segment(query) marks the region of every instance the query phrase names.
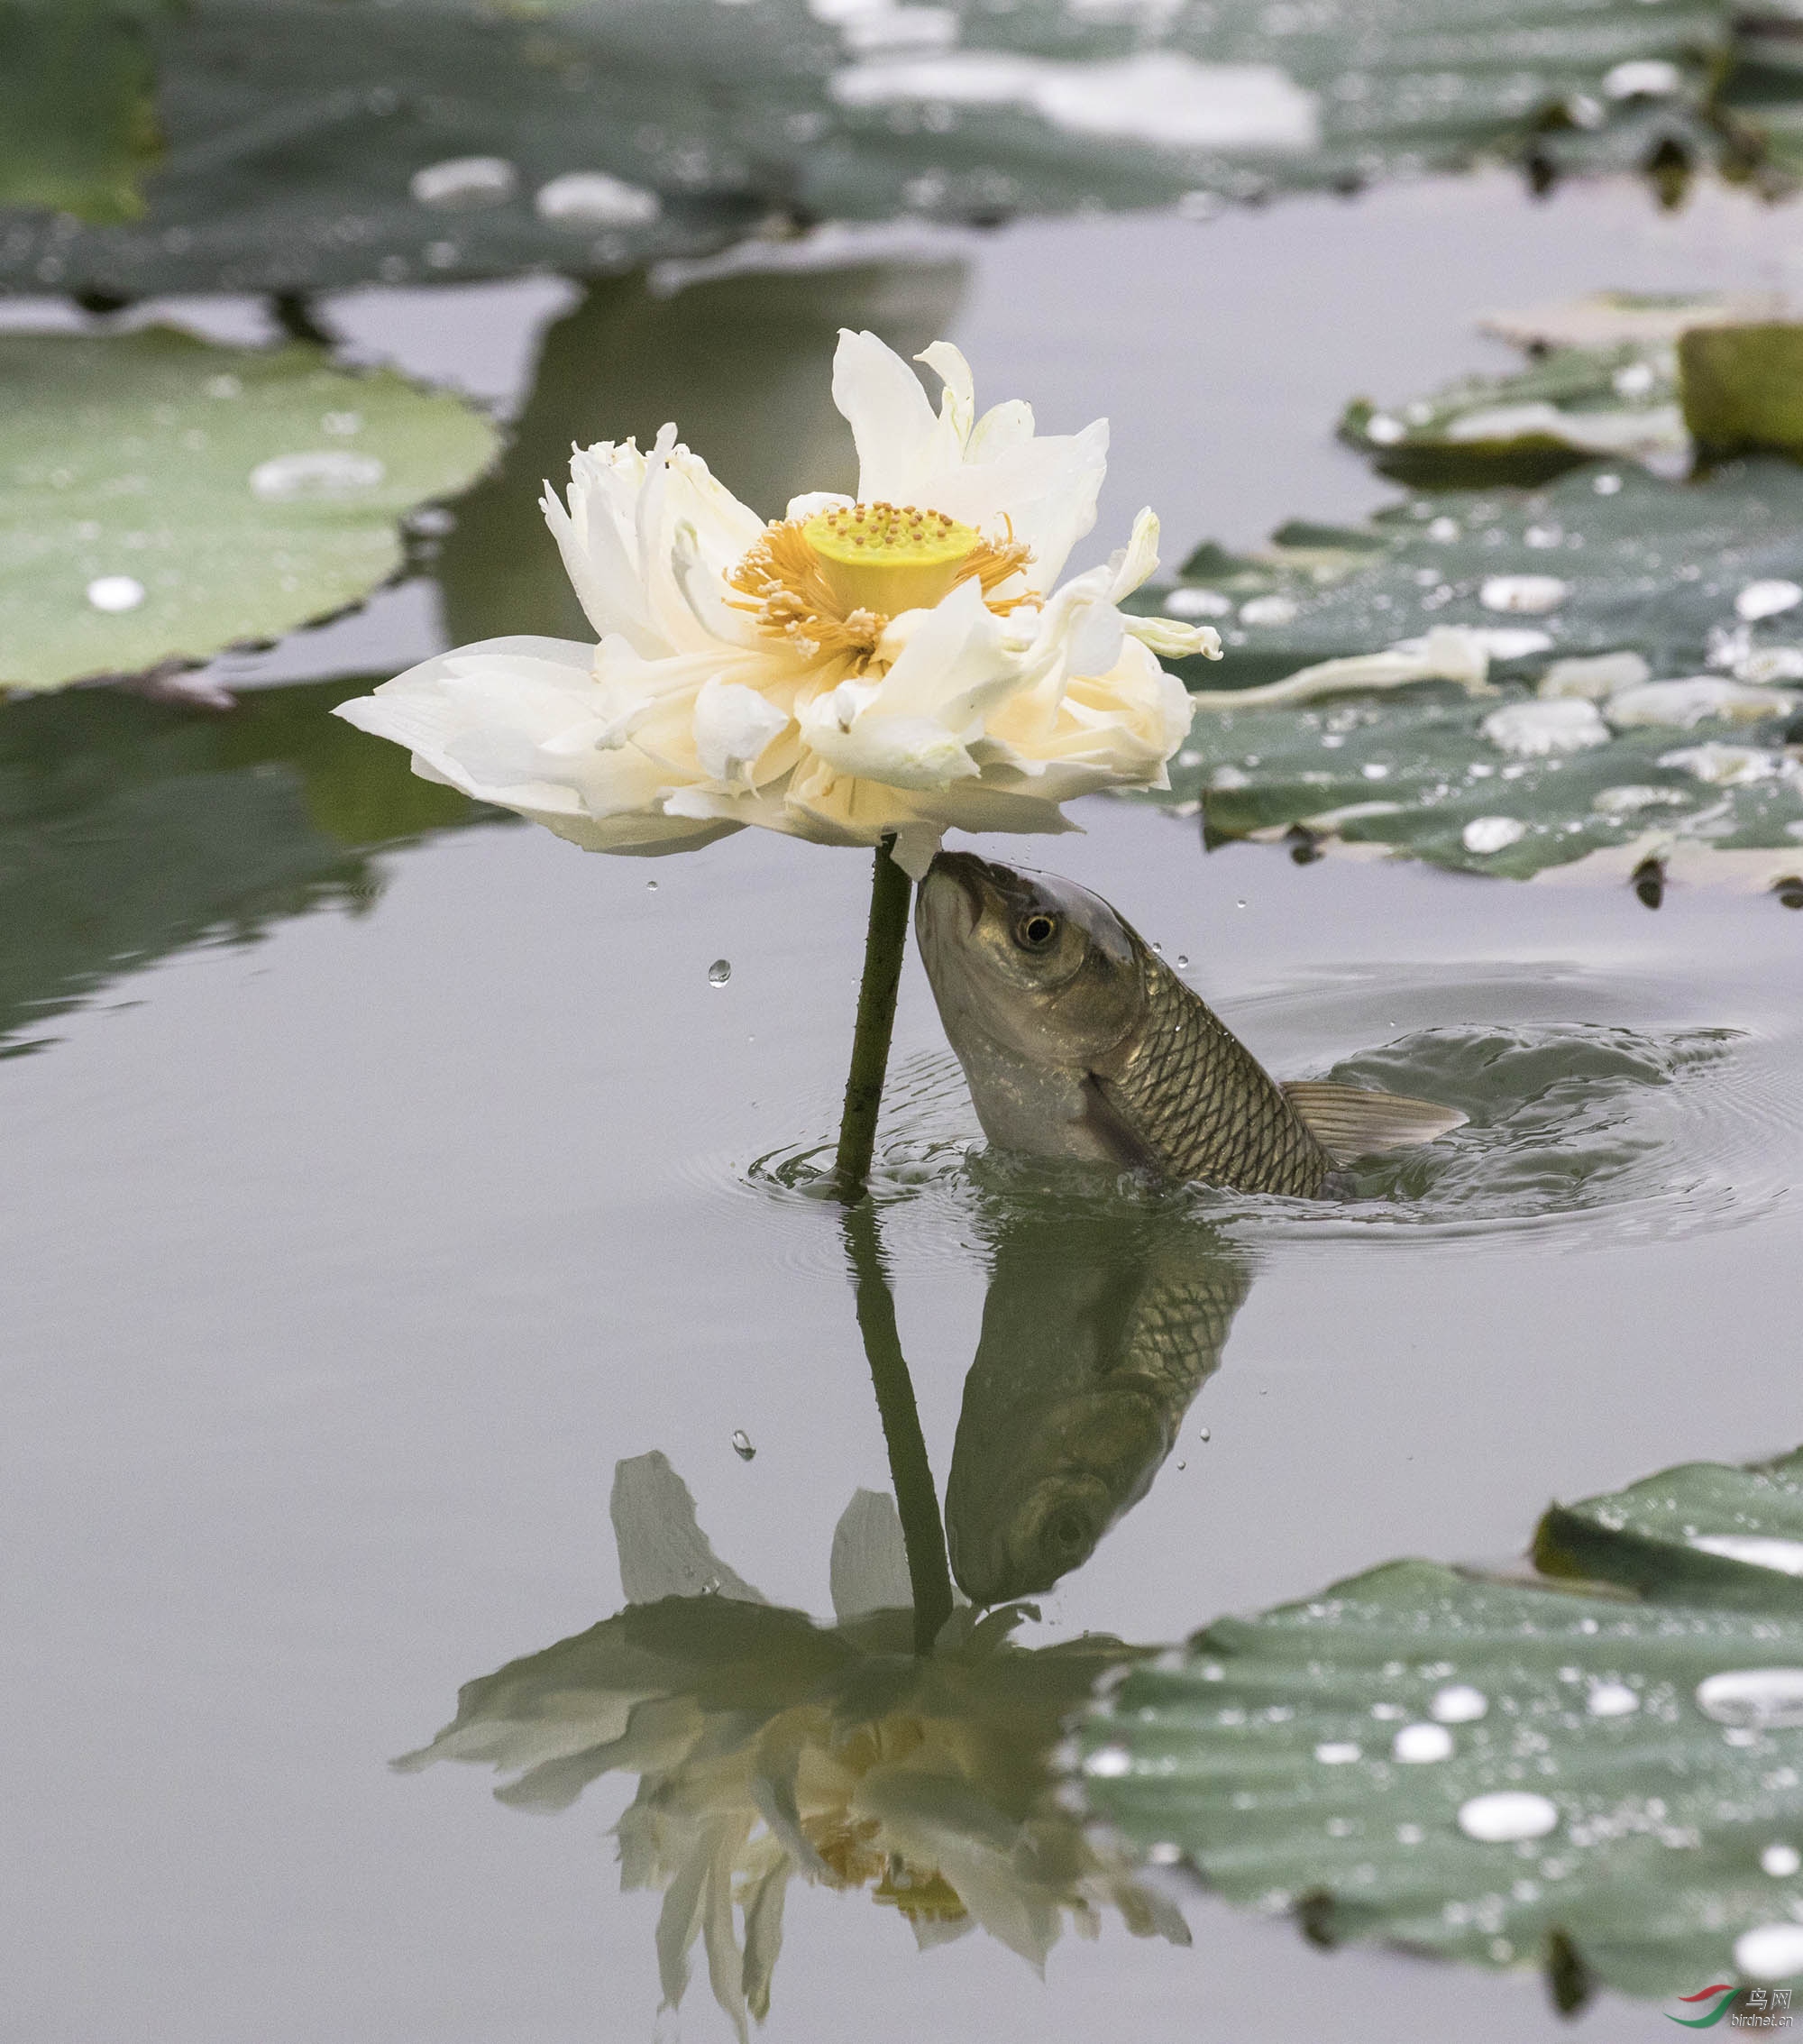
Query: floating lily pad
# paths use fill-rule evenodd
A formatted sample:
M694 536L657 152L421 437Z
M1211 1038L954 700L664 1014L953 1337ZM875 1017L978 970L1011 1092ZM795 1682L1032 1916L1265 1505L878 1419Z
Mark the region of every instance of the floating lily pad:
M1158 1862L1184 1856L1227 1899L1295 1917L1317 1942L1375 1938L1486 1966L1545 1966L1568 2007L1594 1982L1643 1997L1689 1994L1707 1981L1790 1979L1803 1965L1803 1593L1787 1564L1730 1559L1717 1539L1771 1524L1798 1531L1803 1456L1749 1471L1698 1464L1547 1518L1539 1551L1581 1565L1591 1582L1563 1590L1533 1581L1491 1579L1421 1561L1397 1562L1256 1618L1221 1620L1196 1636L1175 1665L1137 1668L1085 1728L1084 1776L1091 1809ZM1651 1570L1648 1548L1661 1549L1672 1565Z
M1418 498L1377 518L1360 544L1306 549L1283 545L1238 559L1207 549L1185 564L1185 582L1148 600L1177 614L1218 616L1230 657L1209 670L1190 744L1173 765L1169 802L1200 804L1214 836L1299 833L1298 850L1323 838L1388 847L1448 866L1523 876L1614 847L1641 846L1640 858L1665 857L1652 841L1780 855L1765 885L1803 867L1803 764L1796 755L1803 674L1803 470L1771 458L1727 466L1697 483L1664 482L1631 466L1587 466L1535 492L1450 492ZM1231 703L1228 690L1266 684L1328 662L1425 643L1432 632L1487 667L1491 694L1454 693L1447 685L1300 704ZM1625 653L1640 655L1635 670L1573 681L1560 662ZM1688 682L1684 689L1630 690L1642 678ZM1320 677L1350 692L1361 668Z
M713 0L568 0L500 9L472 0L192 0L157 27L158 115L168 148L142 223L86 229L21 215L0 235L0 282L128 295L181 289L314 290L359 282L496 275L539 266L596 275L734 241L768 217L984 219L1025 211L1257 198L1277 189L1340 187L1512 155L1542 180L1564 169L1655 167L1719 160L1725 145L1707 106L1711 76L1732 48L1727 9L1703 0L1542 0L1501 13L1482 0L1280 11L1243 0L1206 9L1062 5L827 7L793 0L722 7Z
M1487 483L1533 485L1603 455L1688 463L1690 443L1679 398L1676 353L1669 344L1631 342L1603 348L1556 350L1513 374L1465 378L1427 397L1382 408L1363 398L1350 404L1339 427L1341 439L1369 457L1379 471L1405 482L1423 487L1482 486Z
M400 518L415 506L460 490L489 463L498 442L493 426L457 398L421 391L390 371L352 376L329 368L323 351L300 344L268 352L215 347L175 332L153 330L101 339L41 335L0 337L0 686L33 689L197 660L235 642L267 640L363 599L401 565Z

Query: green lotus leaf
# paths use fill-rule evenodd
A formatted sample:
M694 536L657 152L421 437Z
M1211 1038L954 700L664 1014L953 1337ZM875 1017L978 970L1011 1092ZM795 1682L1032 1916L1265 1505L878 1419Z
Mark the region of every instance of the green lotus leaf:
M1535 491L1451 491L1417 497L1376 518L1362 545L1311 551L1277 543L1255 556L1200 551L1176 588L1148 594L1148 608L1218 619L1229 657L1189 677L1202 703L1189 743L1172 765L1169 803L1200 806L1212 838L1293 835L1300 857L1321 840L1391 848L1452 867L1524 877L1599 853L1627 879L1643 864L1716 858L1718 874L1768 886L1803 877L1803 469L1767 457L1730 464L1693 483L1666 482L1628 464L1588 464ZM1446 630L1487 670L1487 692L1466 692L1444 682L1388 694L1359 689L1358 667L1294 684L1291 702L1235 701L1231 692L1267 685L1323 664L1421 643ZM1695 686L1633 697L1633 683L1694 681ZM1606 655L1638 657L1587 671L1564 665Z
M0 0L0 207L47 208L96 223L131 220L145 211L140 182L160 151L152 100L152 66L145 32L148 22L163 10L164 0Z
M1085 1789L1092 1810L1158 1863L1185 1857L1228 1900L1294 1915L1323 1943L1373 1938L1486 1966L1544 1966L1568 2007L1594 1982L1643 1997L1689 1994L1707 1982L1788 1979L1803 1974L1803 1621L1798 1583L1780 1554L1803 1548L1775 1535L1764 1567L1699 1546L1714 1528L1803 1527L1797 1485L1803 1458L1749 1470L1698 1463L1547 1518L1539 1550L1580 1562L1589 1581L1570 1586L1486 1577L1423 1561L1398 1561L1257 1618L1216 1622L1168 1664L1134 1669L1083 1729ZM1654 1585L1648 1548L1662 1548L1675 1565ZM1677 1558L1685 1551L1726 1572L1687 1574ZM1563 1544L1574 1523L1587 1528L1579 1552Z
M1721 160L1727 146L1708 95L1733 47L1729 11L1716 0L1530 0L1502 14L1484 0L1377 0L1355 9L1273 10L1256 0L1193 9L1066 8L1060 0L1024 0L1008 8L815 10L801 0L723 7L712 0L561 0L500 8L481 0L190 0L154 26L158 115L166 147L143 218L70 232L69 223L19 213L0 234L0 285L117 295L218 289L301 293L368 281L492 276L545 267L590 276L723 246L773 217L993 219L1014 213L1255 198L1277 190L1336 188L1501 156L1526 162L1539 182L1568 168L1652 168ZM55 82L24 87L55 101Z
M1679 400L1676 355L1670 344L1627 343L1602 349L1557 349L1513 374L1467 377L1429 396L1381 408L1362 398L1348 407L1339 426L1341 439L1369 457L1379 472L1416 487L1439 488L1500 484L1533 486L1604 454L1630 460L1676 459L1687 465L1691 444Z
M1686 419L1698 445L1713 457L1769 448L1803 458L1803 324L1771 322L1700 330L1684 335L1679 349Z
M103 338L40 335L0 336L0 686L41 691L75 680L194 663L233 643L265 641L359 601L395 573L404 556L399 520L415 507L462 488L490 462L498 442L493 426L458 398L423 391L389 371L357 376L330 368L323 351L301 343L271 351L220 348L173 331L151 330Z

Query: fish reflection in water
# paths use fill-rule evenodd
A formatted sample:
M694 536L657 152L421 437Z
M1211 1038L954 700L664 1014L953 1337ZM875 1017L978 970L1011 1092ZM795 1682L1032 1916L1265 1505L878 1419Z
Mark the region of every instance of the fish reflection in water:
M607 1772L636 1772L639 1789L617 1828L623 1888L663 1892L655 1948L664 2003L679 2003L700 1942L714 1996L739 2030L767 2013L790 1882L867 1891L906 1920L923 1948L981 1928L1039 1966L1067 1925L1092 1933L1107 1909L1136 1933L1189 1942L1182 1919L1056 1801L1048 1757L1064 1724L1105 1674L1142 1652L1099 1635L1029 1651L1012 1639L1020 1611L956 1612L929 1655L912 1653L912 1613L892 1603L908 1579L897 1508L886 1495L859 1491L841 1521L831 1560L835 1623L771 1605L717 1557L697 1523L692 1498L664 1456L654 1453L619 1464L612 1503L627 1608L586 1631L463 1685L455 1719L426 1747L395 1763L407 1772L444 1758L487 1764L515 1777L496 1793L513 1806L558 1810Z
M1203 1383L1217 1366L1233 1319L1251 1283L1250 1259L1175 1202L1056 1200L1048 1212L1013 1199L998 1228L978 1350L966 1380L947 1492L947 1535L957 1584L979 1606L1044 1591L1086 1560L1104 1533L1148 1491Z

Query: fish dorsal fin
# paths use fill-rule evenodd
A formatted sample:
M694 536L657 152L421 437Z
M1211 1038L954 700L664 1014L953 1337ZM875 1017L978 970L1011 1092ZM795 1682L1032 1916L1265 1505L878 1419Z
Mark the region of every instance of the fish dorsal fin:
M1459 1110L1418 1099L1325 1081L1283 1081L1281 1091L1337 1165L1362 1157L1427 1143L1466 1123L1469 1118Z

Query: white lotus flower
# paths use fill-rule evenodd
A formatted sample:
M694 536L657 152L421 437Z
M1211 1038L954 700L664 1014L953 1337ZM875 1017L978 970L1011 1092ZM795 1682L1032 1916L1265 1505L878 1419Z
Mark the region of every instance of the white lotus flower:
M411 748L416 771L530 817L588 849L645 855L691 848L750 823L827 844L871 845L893 833L901 862L918 876L947 830L1050 831L1069 829L1058 805L1097 788L1167 785L1166 765L1190 727L1191 700L1157 656L1220 653L1212 628L1126 615L1117 606L1157 569L1158 521L1146 510L1110 563L1057 585L1070 548L1090 529L1105 467L1106 422L1071 436L1037 435L1030 408L1016 400L975 416L971 372L956 348L937 342L920 356L945 384L937 414L910 366L870 334L842 333L834 367L834 400L852 426L860 461L859 497L798 497L783 520L766 524L737 500L665 426L649 454L627 441L576 453L565 500L547 492L543 506L599 645L525 637L493 639L434 657L336 713Z

